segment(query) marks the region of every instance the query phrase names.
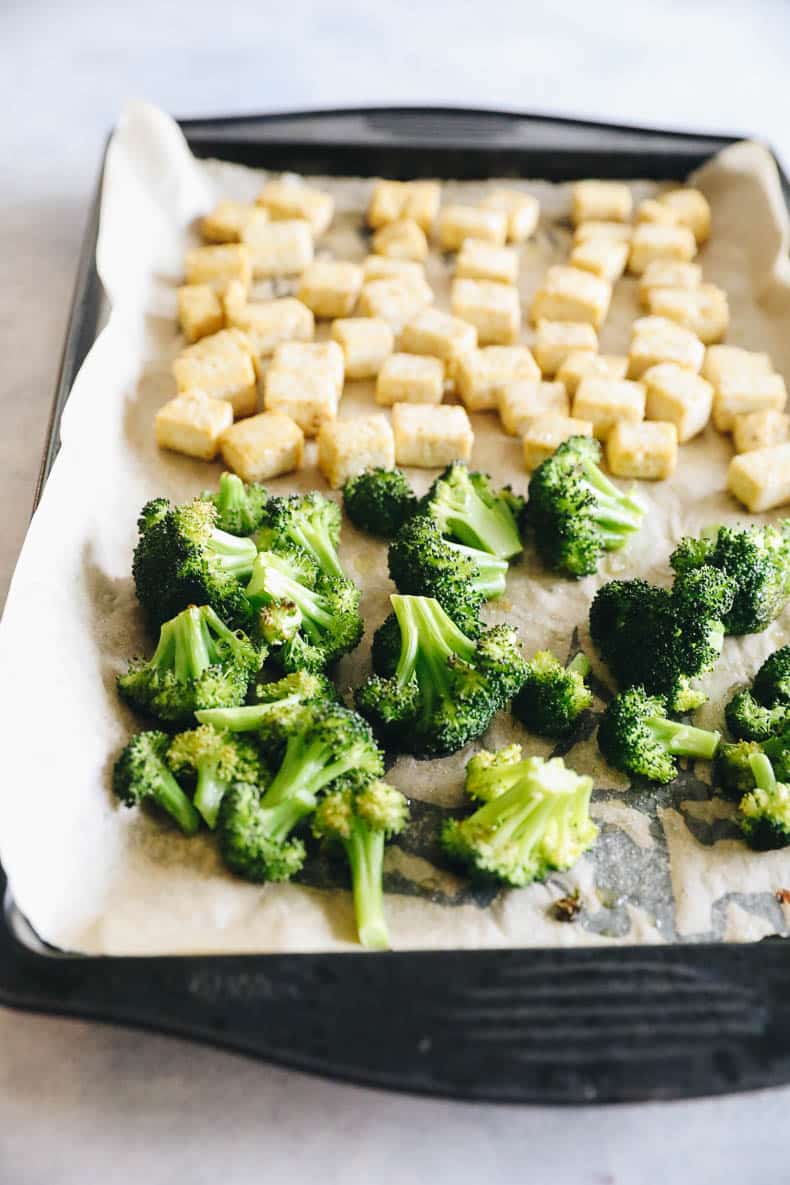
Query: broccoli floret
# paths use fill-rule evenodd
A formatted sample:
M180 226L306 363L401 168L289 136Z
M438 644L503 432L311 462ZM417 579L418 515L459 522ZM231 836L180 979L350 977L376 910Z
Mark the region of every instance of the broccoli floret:
M399 592L410 595L433 596L458 626L471 637L477 636L482 628L479 615L485 601L498 597L504 592L508 562L488 553L453 542L442 535L433 519L420 513L411 518L398 533L390 546L388 554L389 573Z
M417 498L401 469L368 468L365 472L347 480L343 488L343 502L348 517L357 528L372 535L390 539L417 509Z
M790 646L784 646L768 657L755 675L751 690L742 690L733 697L725 709L726 722L732 734L738 739L764 741L784 731L790 726Z
M738 800L756 785L750 762L751 757L762 752L762 747L755 741L739 741L735 743L722 742L717 751L714 763L714 782L728 799Z
M598 465L601 453L600 446L593 438L576 436L565 442L534 471L529 484L529 496L524 516L542 560L550 568L576 578L595 573L603 552L620 549L641 526L646 507L632 494L624 494L602 473Z
M262 635L274 648L274 657L285 671L306 670L320 672L345 653L354 649L362 637L364 626L359 610L360 591L349 579L326 575L308 553L292 546L279 552L260 552L254 562L251 580L246 591L251 604L259 610L259 627Z
M248 785L233 788L223 799L219 817L220 852L228 867L242 877L257 882L286 879L298 871L304 861L304 845L291 835L299 823L315 810L322 792L347 789L357 792L383 775L383 759L367 723L355 713L338 705L306 707L293 719L279 767L261 796L259 789Z
M200 498L213 504L217 511L217 526L222 530L237 536L248 536L253 534L262 522L269 497L268 492L263 486L257 483L246 484L235 474L224 472L220 477L217 491L204 491Z
M259 750L248 740L204 724L194 729L177 734L171 742L167 756L168 765L175 774L184 776L195 783L194 805L210 828L215 828L222 799L229 788L236 782L259 784L264 775L264 768Z
M166 762L170 738L166 733L159 731L144 731L132 737L115 762L112 781L114 794L128 807L137 806L147 802L155 803L172 817L185 835L192 836L199 830L200 818L192 803L177 782Z
M368 949L387 949L390 945L383 904L383 861L385 840L402 831L407 824L409 811L407 799L392 786L377 780L356 793L347 787L326 795L319 804L312 821L313 834L330 845L342 847L349 865L357 929L361 944Z
M790 782L790 730L785 730L762 743L762 750L771 762L778 780L784 782Z
M211 503L197 499L185 505L173 507L164 499L158 499L144 506L138 521L140 536L134 553L133 574L138 598L149 626L154 631L189 605L209 604L223 620L233 627L248 628L250 624L250 608L241 582L249 579L257 549L252 540L232 535L216 528L217 511Z
M584 681L590 670L590 662L581 651L565 668L549 650L536 653L529 665L527 679L512 705L513 714L533 733L547 737L563 737L572 731L581 714L589 708L592 702L592 693Z
M736 589L732 606L723 618L727 634L739 635L761 631L778 616L790 595L790 519L775 525L755 525L744 528L712 527L703 532L699 539L684 538L669 559L677 572L690 571L706 563L725 572L734 580Z
M158 644L151 660L133 660L126 674L118 677L117 684L120 695L138 708L163 720L178 723L187 723L199 709L229 707L243 703L250 681L266 657L266 650L255 646L243 633L229 630L210 606L190 606L161 627Z
M467 763L465 777L465 789L470 798L483 802L487 802L500 795L524 777L526 767L529 763L536 768L542 764L542 759L538 757L523 758L523 753L521 745L514 743L497 750L482 750L475 754Z
M420 504L421 511L433 518L442 534L462 544L506 560L521 554L522 550L518 521L523 508L523 499L513 494L509 487L494 491L489 475L470 471L464 463L457 461L449 465L434 482Z
M790 645L785 645L768 656L755 675L752 689L756 699L762 704L790 704Z
M497 786L495 771L485 788L483 805L464 820L448 820L441 833L442 846L451 858L465 864L475 875L499 880L517 888L544 879L551 871L569 869L596 840L598 832L588 813L593 780L567 768L560 757L545 761L538 758L515 761L510 758L498 765L489 766L489 770L502 772L501 786ZM479 765L469 770L467 788L480 798L479 771Z
M271 497L267 504L263 521L256 535L257 546L262 551L287 551L294 547L301 548L314 558L325 575L338 578L345 578L338 554L342 515L337 503L317 492L279 497Z
M236 707L219 708L197 711L197 718L201 723L232 732L258 732L262 744L271 745L281 741L294 716L304 705L336 702L337 696L333 684L323 674L304 671L296 671L278 680L258 685L256 689L257 702Z
M666 718L666 703L659 697L649 695L642 687L632 687L616 695L606 709L598 728L598 745L606 760L615 768L661 784L671 782L678 774L677 757L687 757L711 760L715 755L720 739L720 733L704 730Z
M396 668L391 678L374 675L356 691L356 706L374 725L388 744L401 751L428 756L450 755L486 730L494 714L520 690L527 671L515 631L505 626L493 627L475 641L463 634L434 598L394 595L390 598L400 631L400 649Z
M739 805L738 820L741 831L750 847L759 851L773 850L790 845L790 785L777 781L771 762L765 754L755 754L750 759L756 787L744 796Z

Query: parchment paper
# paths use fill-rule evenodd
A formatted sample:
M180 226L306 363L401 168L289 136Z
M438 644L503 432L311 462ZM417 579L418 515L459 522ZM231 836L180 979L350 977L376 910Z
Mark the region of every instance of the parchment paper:
M102 205L99 266L113 311L75 383L62 424L63 445L22 551L0 631L0 714L5 726L5 775L0 786L0 854L18 905L44 940L66 949L119 954L347 949L355 946L351 904L341 869L322 859L310 863L300 884L259 887L236 881L221 867L210 838L185 839L158 819L117 805L108 786L113 759L138 722L117 700L113 679L146 645L129 575L137 511L154 494L180 501L215 483L221 469L156 450L152 428L154 410L175 392L169 366L181 343L175 331L175 296L185 247L196 240L193 221L220 197L253 198L264 174L229 165L194 161L172 120L140 103L128 108L111 143ZM712 796L703 764L664 789L632 791L596 754L594 715L569 747L569 763L596 778L594 813L602 832L595 849L571 872L518 892L475 888L444 865L434 839L443 816L461 803L462 771L472 749L430 764L401 758L388 774L413 800L413 826L387 853L387 911L396 948L635 943L713 939L740 942L787 930L790 917L774 898L777 889L790 886L790 853L751 854L736 838L731 806ZM487 616L516 623L529 653L550 645L563 657L579 643L592 658L599 691L606 683L587 636L586 613L596 586L618 574L668 581L668 554L680 536L711 522L743 520L744 515L724 492L730 441L711 430L681 449L679 469L669 482L641 486L650 508L645 528L625 552L607 559L597 577L575 583L548 577L530 554L509 573L507 596ZM757 144L738 144L704 167L696 179L713 204L714 233L701 255L705 276L728 290L733 315L728 341L771 353L777 368L790 378L790 276L787 261L787 221L776 171L768 153ZM345 527L341 558L364 590L366 641L340 668L340 687L349 688L367 672L369 637L388 609L385 547ZM525 309L547 265L568 255L569 186L517 181L541 199L543 213L537 237L522 248L521 291ZM761 636L728 640L699 722L719 726L723 701L790 632L789 612ZM325 177L319 183L335 194L339 211L320 253L360 259L368 252L362 217L371 181ZM526 485L518 442L502 434L495 415L475 415L474 463L522 491ZM636 280L621 279L601 339L601 350L625 352L630 322L639 314ZM531 753L551 751L501 714L483 741L489 747L520 739ZM554 921L549 904L578 885L585 908L575 925ZM311 444L302 474L271 483L273 489L323 487ZM428 270L440 307L447 307L449 264L434 252ZM346 388L341 415L372 407L372 384L355 383ZM477 201L491 183L446 183L443 200ZM289 292L290 287L260 285L257 295ZM633 186L638 198L657 188L647 182ZM423 490L432 475L415 471L414 482Z

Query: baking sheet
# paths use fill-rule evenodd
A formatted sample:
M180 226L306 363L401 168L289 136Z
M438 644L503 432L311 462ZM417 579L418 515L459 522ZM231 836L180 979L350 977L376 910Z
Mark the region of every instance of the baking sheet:
M109 774L114 756L138 723L116 698L113 682L128 656L146 647L129 574L138 508L153 495L182 500L216 481L221 468L158 452L152 440L153 411L175 391L169 367L181 344L175 330L175 293L185 247L196 240L193 221L221 196L254 198L264 173L192 158L177 126L158 110L138 103L127 110L109 147L97 261L113 312L75 382L62 422L63 445L23 548L0 630L1 703L6 729L7 773L0 787L0 855L18 905L41 936L58 947L90 953L131 954L336 950L356 947L351 902L337 865L313 861L298 884L252 887L227 875L208 836L189 841L142 812L124 810L110 795ZM596 779L594 814L602 830L597 846L571 871L524 890L477 889L443 864L434 840L439 823L461 801L462 769L472 749L432 763L400 758L387 775L413 798L413 826L387 850L387 909L396 948L554 946L706 940L745 941L787 931L790 916L774 893L790 884L790 853L750 853L735 837L731 805L711 796L703 765L664 789L636 791L598 759L592 718L569 749L568 762ZM619 574L668 580L667 556L680 536L713 521L740 521L743 516L723 491L730 444L712 430L685 447L672 481L640 488L652 507L645 528L626 552L608 558L597 576L575 584L547 577L530 554L509 573L507 596L487 616L517 624L528 652L551 645L563 657L578 641L590 656L602 687L606 681L585 632L587 608L597 585ZM732 313L731 342L771 353L778 370L790 375L790 266L787 261L787 217L772 157L757 144L739 144L707 164L696 178L713 205L714 235L701 256L706 277L728 289ZM365 676L370 634L386 613L385 548L345 525L342 558L349 572L364 587L365 644L340 664L340 686L348 688ZM567 256L569 185L523 182L542 202L543 216L536 239L522 247L521 292L525 308L547 265ZM790 612L755 639L728 639L699 722L717 726L723 701L790 632ZM361 259L368 251L361 219L371 182L329 177L319 182L334 193L339 211L320 252ZM476 415L474 464L524 489L518 442L502 435L494 415ZM620 280L601 340L601 351L623 353L638 306L636 280ZM551 751L501 714L483 741L490 747L520 739L532 753ZM275 491L323 486L311 444L301 474L270 483ZM585 906L575 925L554 921L550 904L577 886ZM372 405L372 384L355 383L347 387L340 414L348 417ZM440 307L447 307L449 265L435 253L428 271ZM492 183L445 183L443 200L476 201ZM257 295L286 294L290 284L260 285ZM645 183L633 186L638 198L655 188ZM412 474L421 490L431 475Z

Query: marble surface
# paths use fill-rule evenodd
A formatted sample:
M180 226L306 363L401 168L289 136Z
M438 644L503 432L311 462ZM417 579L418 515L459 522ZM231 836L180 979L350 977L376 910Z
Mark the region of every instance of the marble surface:
M0 6L0 90L5 114L0 139L4 164L0 248L4 277L0 316L0 493L5 517L0 539L0 602L4 597L26 525L62 341L81 235L103 141L126 97L146 97L183 116L367 103L441 103L506 107L675 127L758 134L790 162L785 64L790 12L782 0L759 4L668 0L524 5L512 0L374 5L355 0L219 5L202 1L140 0L122 7L91 0L8 0ZM527 1180L562 1185L730 1185L778 1185L786 1180L786 1116L790 1091L685 1104L581 1110L492 1108L399 1098L324 1083L162 1037L0 1011L0 1181L14 1185L61 1185L90 1182L208 1185L221 1174L236 1185L255 1182L402 1185L432 1180L509 1185Z

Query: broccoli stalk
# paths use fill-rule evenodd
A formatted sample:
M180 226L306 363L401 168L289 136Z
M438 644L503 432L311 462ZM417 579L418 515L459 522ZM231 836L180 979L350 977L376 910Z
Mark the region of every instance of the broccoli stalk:
M236 536L249 536L258 528L264 516L269 495L265 488L257 483L246 484L235 474L224 472L219 478L218 492L204 491L200 498L213 504L217 512L217 526L222 530Z
M146 802L154 803L172 817L184 834L192 837L199 830L200 818L192 803L177 782L166 762L170 738L162 731L146 731L133 736L115 762L112 781L114 793L128 807L141 805Z
M341 514L338 504L316 492L269 498L262 523L256 538L260 551L280 551L296 547L305 551L314 558L325 575L341 579L345 578L337 550L340 538Z
M258 685L256 691L258 702L237 707L217 708L198 711L196 715L201 724L209 724L218 729L234 733L245 732L260 732L264 739L280 738L295 710L304 705L335 702L337 697L333 684L323 675L299 670L273 682Z
M195 729L180 733L171 741L167 756L168 765L177 774L185 774L196 779L194 805L210 828L215 828L222 799L230 786L236 782L259 783L264 772L260 754L250 742L204 724Z
M599 748L606 759L614 768L662 784L672 781L678 773L677 757L685 757L712 760L720 743L720 733L700 729L665 717L666 703L660 697L650 696L642 687L633 687L615 696L608 706L600 722L598 733Z
M581 651L565 668L549 650L537 653L528 665L528 677L512 706L513 714L531 731L543 737L564 737L573 729L581 714L592 704L592 693L584 681L591 669L589 661Z
M462 544L506 560L513 558L523 552L518 526L518 517L523 507L523 499L518 498L508 489L496 491L492 488L490 479L486 474L472 472L461 462L454 462L436 479L421 504L422 511L434 519L442 534L450 537Z
M417 506L417 499L401 469L369 468L362 473L347 480L343 488L343 502L348 517L357 528L375 536L391 538L414 512Z
M764 753L756 753L749 758L756 787L744 796L739 806L739 826L748 844L756 850L765 851L784 847L790 844L790 785L778 782L771 761Z

